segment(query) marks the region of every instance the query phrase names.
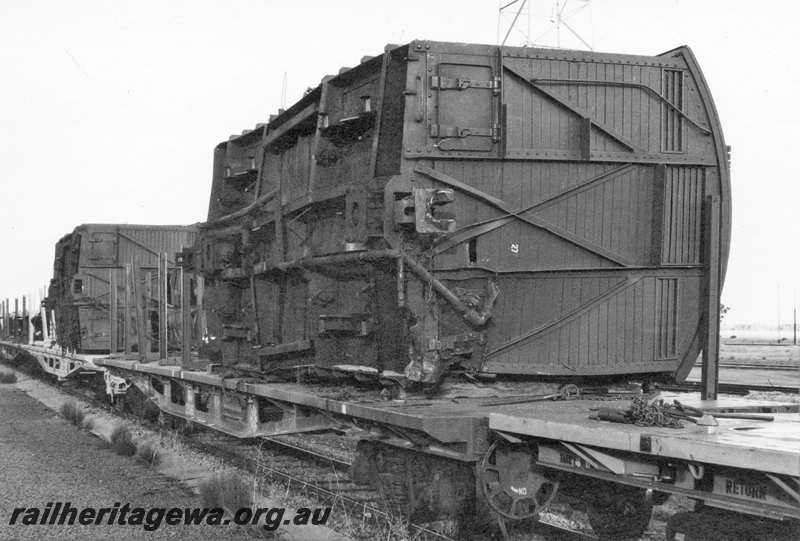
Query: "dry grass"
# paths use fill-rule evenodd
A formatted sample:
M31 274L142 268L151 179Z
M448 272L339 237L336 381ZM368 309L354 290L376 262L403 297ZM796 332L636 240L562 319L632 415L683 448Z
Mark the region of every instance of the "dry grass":
M236 510L245 507L250 507L253 501L251 484L237 474L216 474L199 485L200 496L204 506L209 507L220 507L232 510Z
M110 440L110 448L116 453L123 456L133 456L136 452L136 447L132 440L130 432L127 428L121 425L117 425L112 432Z
M82 427L85 419L85 414L82 408L75 402L64 402L59 409L61 415L77 427Z
M161 455L158 451L157 447L149 443L144 443L137 448L137 458L144 463L152 467L157 467L161 461Z
M12 373L4 372L0 372L0 384L13 384L17 382L17 378L16 374Z
M305 483L290 482L276 477L270 467L269 457L264 454L263 448L259 446L255 460L255 469L253 473L254 489L257 493L269 499L280 501L288 508L311 507L322 505L330 506L332 510L326 526L351 538L361 540L400 541L414 541L419 534L410 532L408 522L404 517L386 515L380 512L374 513L371 509L365 508L359 510L346 505L338 484L342 472L333 472L334 480L337 485L336 495L332 501L318 499Z

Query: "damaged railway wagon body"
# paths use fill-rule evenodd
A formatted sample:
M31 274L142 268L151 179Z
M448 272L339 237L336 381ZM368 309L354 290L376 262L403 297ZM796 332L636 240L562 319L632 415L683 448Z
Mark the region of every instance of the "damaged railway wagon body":
M195 243L195 226L108 224L84 224L78 226L70 233L61 238L56 245L53 276L48 291L46 307L55 312L57 341L60 346L76 352L89 353L108 353L113 344L122 344L128 327L119 306L132 301L122 298L127 290L125 265L131 265L127 278L133 269L141 270L136 276L144 279L138 290L144 298L142 305L144 315L151 324L150 334L158 336L158 288L161 281L157 279L159 255L166 253L170 257ZM117 314L116 339L112 341L112 327L110 315L112 280L117 283L119 301L115 310ZM156 338L147 341L155 345Z
M681 379L705 345L724 273L729 243L729 172L727 151L708 87L690 50L684 46L657 56L635 56L576 51L414 41L327 77L293 106L261 125L216 146L208 221L201 227L190 264L204 277L209 344L224 364L262 374L293 366L312 365L318 369L371 370L430 384L454 366L479 375L591 376L621 374L672 373Z

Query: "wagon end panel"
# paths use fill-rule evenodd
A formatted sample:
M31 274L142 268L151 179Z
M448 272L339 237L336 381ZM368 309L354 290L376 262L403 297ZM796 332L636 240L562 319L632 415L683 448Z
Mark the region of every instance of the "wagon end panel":
M434 273L466 302L479 308L487 303L490 281L499 289L488 324L479 330L483 335L480 370L493 373L566 376L623 373L669 373L696 360L705 326L703 300L707 298L708 253L717 261L727 258L728 172L723 142L707 88L687 48L656 57L529 49L505 49L455 44L423 44L415 64L409 64L409 77L420 89L406 104L405 168L420 189L451 190L455 195L448 207L456 226L438 238L430 249ZM722 236L709 251L704 244L704 204L710 195L722 198ZM473 331L446 303L442 303L437 342Z

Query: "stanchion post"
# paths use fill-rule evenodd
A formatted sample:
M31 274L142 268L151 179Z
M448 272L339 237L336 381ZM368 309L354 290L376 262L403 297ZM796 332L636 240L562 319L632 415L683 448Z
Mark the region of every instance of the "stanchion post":
M111 354L117 353L118 349L118 269L112 267L109 271L109 324L110 342L109 349Z
M159 305L158 317L159 329L159 358L163 361L168 359L168 297L167 293L168 287L168 260L167 253L161 253L159 259L158 279Z

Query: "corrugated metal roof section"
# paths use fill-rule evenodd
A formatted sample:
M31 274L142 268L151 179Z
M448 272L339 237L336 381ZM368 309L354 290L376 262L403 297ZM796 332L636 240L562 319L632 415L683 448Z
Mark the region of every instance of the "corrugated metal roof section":
M195 226L155 225L137 225L85 224L75 229L82 232L81 267L117 267L133 261L144 267L156 267L159 253L166 252L172 265L175 254L184 248L191 247L194 243L196 232Z

